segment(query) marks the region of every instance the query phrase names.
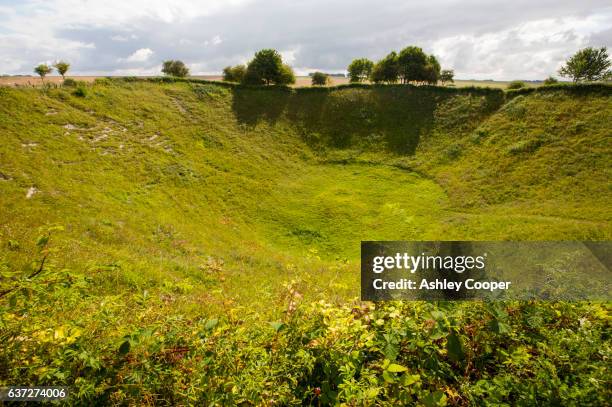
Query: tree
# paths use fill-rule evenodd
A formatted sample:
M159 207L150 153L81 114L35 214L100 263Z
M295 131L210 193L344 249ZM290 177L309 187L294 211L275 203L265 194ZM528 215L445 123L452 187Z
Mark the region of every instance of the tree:
M413 46L409 46L400 51L398 58L398 64L399 76L401 79L402 83L417 82L425 82L431 80L433 76L433 71L435 67L430 67L429 73L427 66L432 62L427 55L420 47Z
M296 80L295 74L292 68L287 64L282 64L281 74L279 79L280 80L276 82L276 84L281 85L288 85L293 84L297 81Z
M371 76L371 80L375 83L396 83L398 79L399 70L397 53L393 51L375 64L372 70Z
M445 69L447 70L442 70L440 74L440 80L444 86L447 82L454 83L454 71L449 69Z
M585 81L589 81L606 80L612 76L610 69L611 63L606 48L604 47L597 49L590 47L578 51L573 55L559 71L559 74L564 77L571 77L574 82Z
M162 71L165 75L179 77L184 77L189 75L189 70L183 62L179 60L168 60L163 62Z
M246 71L246 65L237 65L233 67L229 66L223 69L223 80L231 82L238 82L239 83L243 81Z
M283 64L281 55L276 50L270 49L265 49L256 52L254 58L248 64L244 78L244 82L249 84L268 85L272 84L283 85L295 83L295 76L292 69L288 65Z
M44 80L45 76L52 72L52 68L50 67L46 64L40 64L34 68L34 72L38 74L40 76L43 83L44 85Z
M346 70L348 70L349 80L352 83L356 83L366 81L371 75L374 64L372 61L366 58L361 58L353 60Z
M70 63L63 61L58 61L53 65L61 76L64 81L65 79L65 75L68 71L70 67Z
M545 86L549 85L553 85L558 83L559 81L555 78L552 76L550 76L544 80L543 83Z
M436 85L440 78L441 67L437 59L434 55L429 55L427 59L427 63L424 69L423 74L423 80L428 84L432 85Z
M315 86L324 86L328 84L330 79L329 80L329 75L326 74L322 72L314 72L311 77L312 85Z

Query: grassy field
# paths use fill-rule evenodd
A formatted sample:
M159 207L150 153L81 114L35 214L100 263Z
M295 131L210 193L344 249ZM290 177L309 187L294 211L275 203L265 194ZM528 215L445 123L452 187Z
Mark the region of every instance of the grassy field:
M506 94L496 89L448 89L393 86L344 88L334 90L232 87L204 83L98 80L77 93L73 88L0 88L0 292L8 291L0 297L0 383L68 384L74 387L74 404L197 404L218 405L381 404L461 405L482 403L604 405L609 396L609 305L576 303L445 304L441 303L370 304L358 302L360 240L609 240L612 235L611 195L610 86L562 87Z

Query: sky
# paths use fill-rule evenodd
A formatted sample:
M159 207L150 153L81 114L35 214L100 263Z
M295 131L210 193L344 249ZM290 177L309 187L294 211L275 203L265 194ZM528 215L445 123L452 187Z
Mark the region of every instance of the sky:
M275 47L300 76L312 71L343 72L353 58L366 57L375 61L393 50L398 51L409 45L416 45L437 56L443 68L454 69L458 79L535 80L554 75L566 59L579 49L588 46L612 48L612 3L608 0L511 0L433 0L423 1L395 0L183 0L0 0L0 74L31 74L34 65L62 60L70 61L72 75L158 75L163 59L182 59L194 74L218 74L225 66L248 62L256 50Z

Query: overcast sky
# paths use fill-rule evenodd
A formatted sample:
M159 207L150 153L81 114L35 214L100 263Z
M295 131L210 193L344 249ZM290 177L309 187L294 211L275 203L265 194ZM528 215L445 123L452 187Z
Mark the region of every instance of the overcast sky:
M72 63L72 73L84 75L125 75L158 74L163 59L181 59L190 67L192 74L216 74L226 65L247 62L256 50L263 48L277 48L300 75L315 70L342 72L353 58L364 57L376 60L392 50L398 50L408 45L418 45L439 58L443 68L453 68L458 79L540 79L555 73L565 59L583 46L612 47L612 3L608 0L513 0L509 1L485 0L374 1L370 0L187 0L183 1L137 0L0 0L0 74L30 74L35 64L63 59Z

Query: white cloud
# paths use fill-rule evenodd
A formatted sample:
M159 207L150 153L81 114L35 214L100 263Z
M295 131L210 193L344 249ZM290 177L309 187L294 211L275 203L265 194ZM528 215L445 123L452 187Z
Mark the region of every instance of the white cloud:
M296 60L296 56L299 52L300 48L299 46L293 48L280 51L279 52L281 55L284 62L288 64L294 64Z
M131 40L135 40L138 39L138 36L134 34L128 35L122 35L118 34L110 37L110 38L112 41L121 42L127 42Z
M144 62L148 60L154 53L154 51L149 48L141 48L132 53L131 55L124 59L119 59L120 61L133 62Z
M310 66L329 72L343 71L353 58L365 56L375 60L387 53L414 44L438 55L444 67L455 68L458 77L504 79L537 79L553 73L561 62L578 49L585 46L612 46L612 8L607 0L517 0L510 2L499 0L432 0L426 3L388 0L373 7L371 0L310 0L306 2L288 2L284 0L106 0L102 2L91 0L21 0L8 7L5 1L0 7L0 73L30 73L34 64L41 60L65 59L71 62L73 74L113 73L120 69L152 70L160 60L179 58L199 72L220 72L224 66L247 62L257 49L274 48L282 51L283 57L298 73L311 71ZM326 13L315 13L324 8Z
M578 49L588 45L591 34L604 27L612 25L612 15L605 18L601 16L588 16L583 18L572 17L557 19L544 19L526 22L513 28L476 35L458 35L440 39L431 44L431 51L439 57L442 65L455 68L457 78L470 79L499 79L503 80L543 78L555 74L563 61Z

